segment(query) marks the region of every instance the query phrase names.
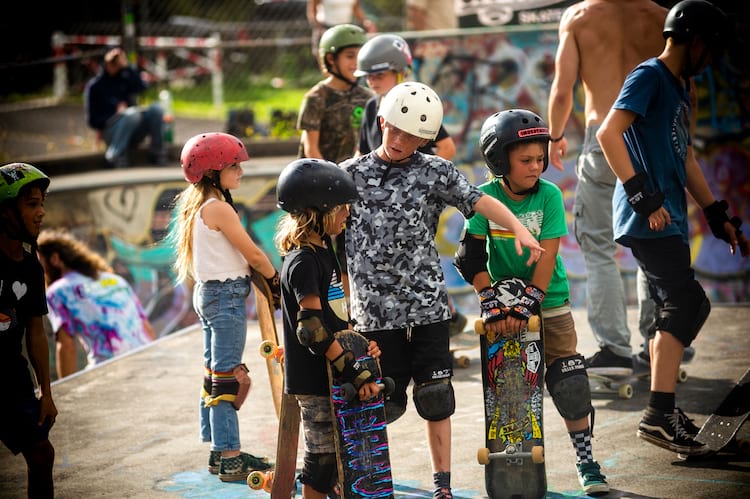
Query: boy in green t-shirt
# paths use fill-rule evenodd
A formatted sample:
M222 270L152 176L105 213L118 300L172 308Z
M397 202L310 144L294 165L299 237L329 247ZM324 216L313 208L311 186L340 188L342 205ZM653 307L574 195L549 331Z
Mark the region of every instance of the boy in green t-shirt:
M592 454L591 432L588 417L592 410L590 390L583 357L576 351L577 337L569 302L569 287L564 266L558 251L561 237L568 234L562 192L555 184L539 178L548 166L549 130L540 117L528 110L514 109L493 114L483 123L480 136L480 147L486 164L494 176L491 180L480 186L480 190L502 202L538 240L545 251L537 263L526 266L527 257L516 254L513 235L506 228L488 220L478 213L466 221L465 232L456 255L455 264L461 274L475 289L479 298L481 313L486 329L506 335L520 332L530 317L544 310L544 329L546 377L547 387L568 431L576 453L576 465L580 482L586 494L602 494L610 491L607 482ZM500 304L500 298L493 284L506 277L519 277L529 283L519 304L509 309Z

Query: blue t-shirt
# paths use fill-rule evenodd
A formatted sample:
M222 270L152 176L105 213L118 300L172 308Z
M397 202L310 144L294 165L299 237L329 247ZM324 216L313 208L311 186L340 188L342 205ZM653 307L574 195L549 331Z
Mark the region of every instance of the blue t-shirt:
M686 185L686 171L685 166L690 137L689 117L691 109L688 93L681 83L659 59L653 58L640 64L627 77L613 108L632 111L638 116L624 135L629 156L636 173L645 171L648 176L648 189L652 192L661 192L665 195L664 207L669 212L672 222L664 231L650 231L647 217L635 213L629 204L622 183L617 183L613 198L613 220L615 240L626 246L628 237L641 238L661 238L679 235L688 243L688 235Z

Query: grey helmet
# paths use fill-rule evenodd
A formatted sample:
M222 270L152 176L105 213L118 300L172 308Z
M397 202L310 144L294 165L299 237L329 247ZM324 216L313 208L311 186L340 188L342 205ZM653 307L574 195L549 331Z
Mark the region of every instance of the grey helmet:
M412 62L412 55L408 44L402 37L392 34L380 34L367 41L361 48L358 54L357 63L357 69L354 74L357 77L378 73L389 70L405 74L411 70Z

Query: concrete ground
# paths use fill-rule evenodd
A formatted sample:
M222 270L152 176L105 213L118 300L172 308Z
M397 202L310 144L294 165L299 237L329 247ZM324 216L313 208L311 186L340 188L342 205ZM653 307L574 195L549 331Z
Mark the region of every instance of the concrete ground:
M189 328L159 340L141 350L54 383L53 394L60 414L50 436L57 453L54 475L58 498L107 497L207 497L226 498L268 495L250 490L244 483L223 483L205 470L209 447L198 440L197 407L201 378L201 334L196 328ZM750 497L750 456L721 455L694 462L679 460L675 454L647 444L635 437L636 428L648 395L647 381L634 382L635 394L630 400L599 396L595 397L596 418L594 452L613 488L608 497L649 498L729 498ZM686 367L690 379L678 387L678 404L700 424L750 365L750 336L746 333L750 312L749 306L715 307L696 343L697 357ZM456 498L485 497L483 468L476 461L477 448L484 445L479 349L467 350L471 365L454 373L457 409L452 419L453 429L452 482ZM388 428L393 474L398 497L431 497L431 467L421 420L411 404L406 414ZM256 351L261 338L256 323L250 321L245 356L254 383L250 398L239 413L244 451L274 457L278 423L274 413L264 361ZM573 465L573 449L551 401L547 395L544 410L545 448L549 498L582 497ZM25 497L25 465L21 456L13 457L4 447L0 448L0 498ZM584 309L573 312L579 332L579 349L588 356L597 348L586 322ZM631 326L635 331L635 315L630 311ZM640 338L633 338L635 348Z

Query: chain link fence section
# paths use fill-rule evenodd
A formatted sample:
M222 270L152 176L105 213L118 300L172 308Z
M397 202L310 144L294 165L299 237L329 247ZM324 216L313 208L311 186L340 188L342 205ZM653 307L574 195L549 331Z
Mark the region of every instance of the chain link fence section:
M52 58L45 61L51 68L51 94L55 99L80 98L86 82L100 70L103 55L110 46L124 46L131 59L151 78L151 87L142 98L145 103L157 100L168 89L176 115L199 115L227 121L227 131L246 138L256 135L286 138L296 135L295 125L298 108L305 91L322 77L311 46L312 32L306 16L307 0L215 1L207 5L191 0L174 0L162 3L122 1L122 17L81 23L56 31L51 38ZM403 28L403 0L396 2L362 2L363 8L372 15L381 30L397 31ZM378 3L389 5L385 11Z

